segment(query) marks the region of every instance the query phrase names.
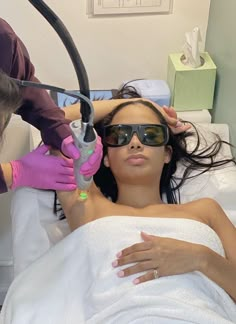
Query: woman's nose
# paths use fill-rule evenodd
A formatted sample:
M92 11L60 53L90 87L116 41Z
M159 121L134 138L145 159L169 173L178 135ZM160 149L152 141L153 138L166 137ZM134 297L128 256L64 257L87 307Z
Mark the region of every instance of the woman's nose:
M140 141L136 133L134 133L129 144L129 149L140 149L144 146L143 145Z

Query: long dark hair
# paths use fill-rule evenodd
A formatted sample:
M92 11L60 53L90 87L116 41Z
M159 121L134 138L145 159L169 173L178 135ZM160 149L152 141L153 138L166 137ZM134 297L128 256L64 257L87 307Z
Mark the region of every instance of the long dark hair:
M160 112L151 102L144 99L141 99L139 94L136 92L134 88L129 89L125 88L120 90L115 97L118 98L140 98L135 101L128 100L124 103L120 104L109 114L101 121L95 124L95 128L99 136L103 137L104 126L109 125L116 114L125 107L132 105L144 105L156 113L161 123L166 125L169 129L169 140L167 145L172 147L172 157L169 163L164 165L161 176L160 183L160 192L162 199L165 199L170 204L176 204L181 202L181 199L179 189L184 183L188 179L195 177L208 171L230 163L236 164L235 158L229 158L217 159L219 153L223 145L233 146L229 143L220 139L220 135L214 134L215 140L212 144L208 145L207 142L192 123L192 130L184 132L178 134L174 134L168 125ZM100 168L94 176L95 183L100 189L104 196L116 202L118 195L118 190L116 181L110 169L104 166L103 161L102 162ZM182 176L178 178L175 174L179 163L185 167ZM63 211L61 214L61 209L55 199L54 210L56 212L60 212L60 219L64 218ZM190 151L188 143L189 141L196 142L195 146ZM103 156L107 155L107 147L103 146ZM206 144L202 147L203 142Z
M22 96L20 90L20 89L16 83L6 74L0 70L0 140L1 140L3 133L9 122L11 117L11 114L14 112L21 106L22 102Z
M165 164L164 165L160 181L160 193L163 198L164 194L168 203L173 204L180 203L180 198L179 189L187 179L191 178L228 163L232 162L236 163L234 158L218 160L215 159L223 144L230 144L221 140L219 136L215 134L216 138L215 142L199 152L200 145L201 143L199 134L195 126L192 124L194 131L189 131L174 135L170 127L169 130L169 142L166 144L172 148L172 157L169 163ZM94 181L104 195L111 198L114 203L117 199L118 194L116 181L110 169L106 167L102 163L101 167L94 177ZM125 107L132 105L139 105L141 104L149 108L156 113L161 123L168 126L162 115L152 103L143 99L133 101L128 101L119 105L102 121L95 125L95 129L102 138L104 126L109 125L116 114ZM185 167L183 175L179 179L175 175L176 170L179 162L183 163ZM187 138L191 137L195 137L196 145L191 151L188 151ZM107 147L104 145L104 157L107 153ZM192 171L199 171L196 173L192 174Z

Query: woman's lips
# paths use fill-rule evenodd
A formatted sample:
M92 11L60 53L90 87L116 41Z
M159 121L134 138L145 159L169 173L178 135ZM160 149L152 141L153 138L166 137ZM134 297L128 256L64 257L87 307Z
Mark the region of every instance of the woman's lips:
M132 155L128 157L126 161L129 163L127 164L136 165L142 165L147 159L144 155L138 154L134 155Z

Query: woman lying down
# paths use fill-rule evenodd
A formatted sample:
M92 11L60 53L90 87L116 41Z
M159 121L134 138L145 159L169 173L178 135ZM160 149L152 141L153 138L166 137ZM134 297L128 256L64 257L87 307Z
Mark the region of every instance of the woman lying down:
M191 170L202 172L233 161L228 160L218 161L214 158L221 144L220 140L201 153L188 152L185 139L191 132L174 135L158 110L149 102L142 100L132 102L128 101L120 105L105 119L102 127L103 131L104 158L100 169L95 178L97 185L93 184L90 189L86 200L81 199L79 191L71 192L58 192L58 198L73 232L18 276L9 289L1 314L1 324L68 324L97 323L104 324L115 323L119 324L138 323L218 323L236 323L236 230L221 208L214 200L206 198L183 204L177 204L177 190L178 186L173 177L178 160L186 164L187 171L179 182L183 182ZM104 193L113 200L105 198Z

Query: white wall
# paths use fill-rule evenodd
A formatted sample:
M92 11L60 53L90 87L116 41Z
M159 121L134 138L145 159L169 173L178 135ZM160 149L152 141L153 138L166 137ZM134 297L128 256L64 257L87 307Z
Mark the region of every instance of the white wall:
M217 67L217 74L213 112L213 121L216 123L227 123L230 128L230 137L231 143L235 146L232 150L235 157L236 157L236 107L235 101L236 63L235 57L236 53L236 43L232 41L235 37L236 22L234 18L236 7L236 2L233 0L228 0L224 3L219 0L212 0L211 2L206 46ZM232 22L229 27L228 21Z
M91 89L117 88L123 80L128 80L136 78L143 78L166 79L168 53L181 51L184 40L184 31L190 31L196 26L200 27L202 34L201 50L205 45L205 37L208 19L210 0L174 0L173 13L169 15L154 15L96 18L90 18L86 15L87 7L85 0L46 0L47 4L57 13L69 30L78 48L88 73ZM27 0L8 0L0 3L0 15L9 22L25 43L31 55L32 60L36 67L37 75L42 81L67 88L79 88L72 65L64 47L53 30L46 21L33 7Z

